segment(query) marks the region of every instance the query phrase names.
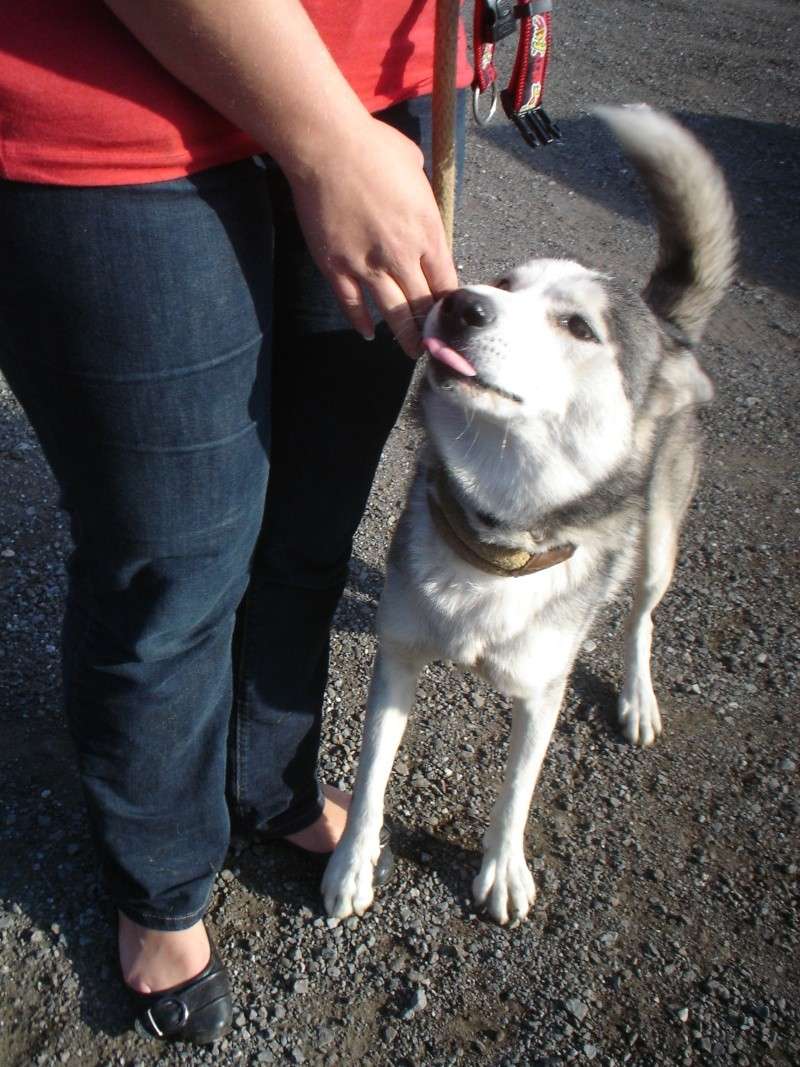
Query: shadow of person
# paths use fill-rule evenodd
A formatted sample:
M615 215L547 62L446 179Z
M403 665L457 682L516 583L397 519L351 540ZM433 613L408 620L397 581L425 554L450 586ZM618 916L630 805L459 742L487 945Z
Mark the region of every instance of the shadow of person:
M73 997L80 996L80 1017L100 1040L127 1031L130 1019L126 995L118 979L114 913L101 886L87 824L73 748L61 710L61 688L56 650L65 589L64 557L68 543L67 524L58 509L56 487L25 418L15 404L0 403L0 475L6 492L0 504L0 523L15 531L15 554L0 560L0 617L4 621L0 661L0 780L4 784L0 821L0 912L2 931L21 965L14 978L18 1001L14 1010L15 1029L8 1039L19 1043L20 1062L33 1062L37 1053L57 1040ZM32 549L45 545L45 553Z
M364 634L374 634L376 627L376 615L384 580L383 572L356 556L351 561L348 582L337 608L333 621L333 631L341 633Z

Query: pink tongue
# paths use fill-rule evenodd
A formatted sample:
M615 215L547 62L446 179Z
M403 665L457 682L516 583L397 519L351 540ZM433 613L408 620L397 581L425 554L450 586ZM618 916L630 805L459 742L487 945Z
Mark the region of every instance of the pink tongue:
M467 360L457 352L446 345L439 339L435 337L424 337L423 344L432 358L436 359L463 375L468 376L476 376L477 372Z

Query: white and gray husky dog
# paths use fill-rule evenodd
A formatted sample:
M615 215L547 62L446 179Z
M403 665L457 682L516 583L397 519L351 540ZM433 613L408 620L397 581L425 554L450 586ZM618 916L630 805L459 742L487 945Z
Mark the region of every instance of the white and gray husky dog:
M430 357L420 401L428 440L390 551L378 620L379 639L355 789L346 830L323 879L323 896L330 916L362 914L371 904L386 784L409 714L419 673L430 660L447 660L477 673L514 701L508 768L484 838L482 866L473 883L474 900L500 923L526 916L536 891L524 854L524 831L533 792L577 651L599 609L630 575L635 581L618 718L632 743L649 746L662 730L650 672L652 613L671 581L680 524L695 487L699 456L695 408L711 399L712 387L693 354L707 319L731 279L735 253L733 212L721 173L698 141L670 118L644 107L600 111L641 174L655 205L660 242L657 266L642 295L605 274L565 260L535 260L509 272L493 285L465 286L437 303L425 323L425 341Z

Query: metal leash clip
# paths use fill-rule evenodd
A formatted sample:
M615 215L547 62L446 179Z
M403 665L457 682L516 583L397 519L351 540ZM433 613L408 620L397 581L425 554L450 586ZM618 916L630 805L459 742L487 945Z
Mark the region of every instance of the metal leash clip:
M491 95L488 112L482 113L480 110L480 97L485 94L478 87L473 87L472 106L473 116L476 122L481 126L488 126L496 111L498 100L498 93L497 82L493 81L489 87L489 91Z
M530 0L526 2L511 0L476 0L474 22L474 41L473 114L478 125L486 126L495 113L499 96L506 114L514 123L531 148L561 141L559 127L548 117L541 104L552 42L551 20L552 0ZM514 33L519 26L519 40L513 71L507 88L498 93L494 53L496 43ZM480 112L480 99L487 91L492 92L488 112Z

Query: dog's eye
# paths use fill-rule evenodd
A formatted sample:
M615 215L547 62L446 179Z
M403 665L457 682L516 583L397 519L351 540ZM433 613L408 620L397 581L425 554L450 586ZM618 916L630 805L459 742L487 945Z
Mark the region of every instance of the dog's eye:
M493 287L499 289L510 291L511 289L511 284L510 279L504 277L495 282Z
M579 340L599 343L599 339L587 321L579 315L574 314L560 320L560 325L569 331L572 336Z

